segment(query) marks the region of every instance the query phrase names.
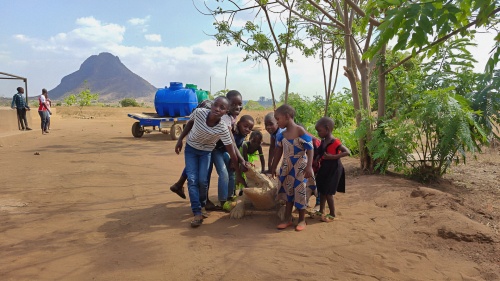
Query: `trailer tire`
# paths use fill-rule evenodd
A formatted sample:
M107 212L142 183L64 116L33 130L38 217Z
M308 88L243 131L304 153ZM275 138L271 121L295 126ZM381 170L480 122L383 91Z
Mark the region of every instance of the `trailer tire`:
M137 138L141 138L143 136L144 132L143 128L141 127L140 122L135 122L132 126L132 135Z
M180 136L183 130L183 129L182 125L178 124L173 124L170 130L170 136L172 140L177 140Z

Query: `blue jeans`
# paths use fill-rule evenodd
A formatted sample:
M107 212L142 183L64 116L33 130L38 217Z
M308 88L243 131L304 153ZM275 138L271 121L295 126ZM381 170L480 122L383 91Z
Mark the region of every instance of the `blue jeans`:
M185 163L188 185L188 190L192 211L195 216L201 215L201 209L205 206L207 198L207 189L208 183L207 179L211 156L211 151L205 151L196 149L187 144L186 143L185 152Z
M41 119L41 127L42 131L47 131L48 124L49 120L49 116L47 111L38 111L39 114Z
M218 174L218 197L219 201L227 201L227 199L233 195L235 187L235 172L230 169L230 159L229 154L225 151L215 149L212 153L212 161L215 167Z

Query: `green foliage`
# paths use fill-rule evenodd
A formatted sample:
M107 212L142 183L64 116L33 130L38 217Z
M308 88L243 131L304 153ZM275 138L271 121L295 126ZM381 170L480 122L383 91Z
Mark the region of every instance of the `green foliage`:
M79 107L80 113L81 113L84 106L89 106L93 103L98 101L99 95L98 93L92 93L90 89L88 88L87 83L85 80L84 85L84 90L77 94L71 94L65 98L64 97L64 102L69 106L76 105Z
M120 101L120 105L123 107L138 107L140 106L138 102L135 99L131 98L126 98Z
M60 101L59 100L56 104L56 106L62 106L62 102Z
M499 0L473 0L451 1L441 0L429 1L369 0L367 6L366 15L379 15L382 9L385 14L381 25L377 27L378 34L370 50L364 54L364 58L370 58L376 55L383 45L389 43L393 38L397 38L397 42L392 51L405 50L411 50L412 54L423 51L429 58L441 48L441 44L432 44L440 39L446 40L448 35L453 33L463 38L473 38L475 32L473 28L486 27L493 27L499 20L498 9L500 5ZM494 51L487 66L487 71L492 72L500 56L498 41L493 47ZM474 26L469 24L476 20Z
M228 91L229 93L229 89L223 89L218 91L214 94L213 98L220 97L218 96L223 96L225 97L227 93Z
M69 106L73 106L73 105L77 104L77 100L76 95L72 94L70 94L70 95L64 98L64 103Z
M343 94L339 94L331 98L328 107L328 117L331 117L335 123L335 128L333 132L333 135L341 140L344 145L350 149L352 154L355 155L359 152L356 136L354 134L355 128L354 113L354 109L348 92ZM314 98L302 97L296 93L290 93L288 97L288 104L294 108L296 112L295 121L303 126L310 133L317 136L315 128L316 123L324 114L325 100L319 96L315 96ZM280 97L284 99L284 94Z
M263 110L265 109L259 102L251 100L248 100L244 107L245 110Z

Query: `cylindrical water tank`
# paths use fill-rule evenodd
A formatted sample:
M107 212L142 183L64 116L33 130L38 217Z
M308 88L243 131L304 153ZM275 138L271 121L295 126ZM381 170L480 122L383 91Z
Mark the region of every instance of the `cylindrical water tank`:
M170 87L165 87L164 89L160 89L156 92L154 104L155 104L155 109L158 115L162 117L168 116L171 117L176 117L187 116L191 114L198 104L198 100L195 92L191 89L184 88L182 82L170 82Z

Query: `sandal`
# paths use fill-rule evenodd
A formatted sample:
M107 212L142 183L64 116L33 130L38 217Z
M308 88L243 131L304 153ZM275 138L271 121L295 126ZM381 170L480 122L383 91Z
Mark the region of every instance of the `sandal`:
M288 222L279 224L277 227L278 230L283 230L287 228L288 227L293 225L293 221L291 220Z
M331 222L333 221L335 217L329 214L322 216L321 217L321 221L325 222L329 223L327 222Z
M303 224L298 224L295 228L296 231L302 231L306 229L306 225L308 225L304 222Z

